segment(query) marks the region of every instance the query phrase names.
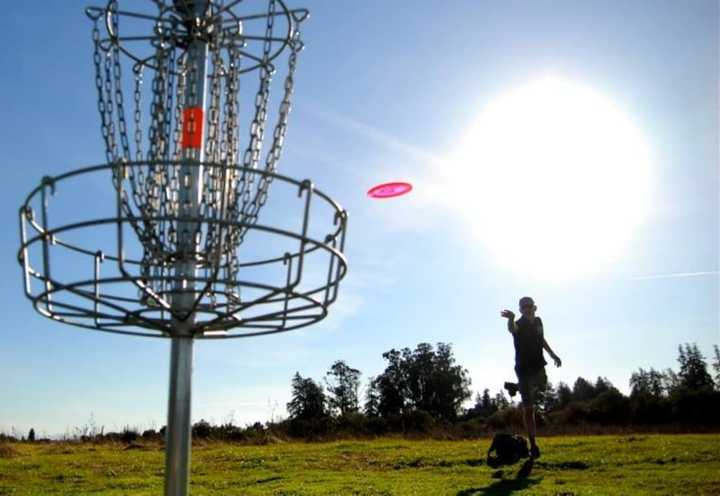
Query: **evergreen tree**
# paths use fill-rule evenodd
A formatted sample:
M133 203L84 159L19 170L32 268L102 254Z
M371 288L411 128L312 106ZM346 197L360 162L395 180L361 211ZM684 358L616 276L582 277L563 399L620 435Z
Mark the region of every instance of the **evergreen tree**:
M510 402L505 395L503 391L499 391L495 396L493 400L494 406L497 411L505 409L510 406Z
M343 361L336 361L327 373L325 378L328 394L328 403L332 412L337 413L341 416L345 416L349 413L357 412L359 408L358 392L360 383L360 371L350 367Z
M681 385L681 381L677 373L672 370L671 368L667 368L663 374L662 372L662 388L664 392L668 395L672 394L679 389Z
M651 367L648 373L648 382L649 390L650 394L656 397L661 397L666 390L664 384L665 378L662 372L658 371Z
M380 395L375 378L371 377L365 395L365 403L363 409L365 415L369 417L376 417L380 415Z
M486 417L497 411L497 406L494 402L489 393L489 389L485 388L481 397L478 397L479 401L479 405L482 412L484 417Z
M292 419L311 419L324 417L327 415L326 406L326 398L322 387L310 378L303 378L297 371L292 380L292 396L291 400L287 405L287 409Z
M715 372L715 385L717 390L720 391L720 349L718 345L714 345L714 355L713 368Z
M475 403L468 413L470 417L477 417L486 418L493 414L497 409L494 399L490 396L489 389L485 388L482 394L478 393L476 394Z
M599 376L596 381L594 388L595 392L595 396L598 396L603 393L616 389L612 383L606 378Z
M394 349L392 349L382 355L388 364L384 371L373 379L370 385L370 389L377 397L377 410L380 416L387 417L402 414L406 408L406 386L407 382L405 368L402 361L402 356L400 352Z
M645 394L648 394L649 390L648 379L648 375L646 371L641 367L637 372L633 372L630 377L629 384L631 388L631 396L637 396Z
M573 398L573 392L571 388L567 384L563 382L559 382L556 390L558 405L559 408L563 408L571 402Z
M682 345L679 346L679 357L680 369L678 375L680 379L681 386L687 390L698 391L712 389L714 385L712 378L707 370L707 364L702 354L696 344L685 344L684 351Z
M592 384L582 377L578 377L573 387L573 397L572 395L574 401L583 401L591 399L596 396L595 388Z
M541 407L544 412L548 412L556 409L559 405L559 400L558 393L553 386L551 382L548 381L544 390L542 393L542 403Z
M652 368L647 371L640 367L637 372L633 372L630 379L631 392L631 396L646 395L658 398L662 396L666 388L665 384L666 378L664 374Z

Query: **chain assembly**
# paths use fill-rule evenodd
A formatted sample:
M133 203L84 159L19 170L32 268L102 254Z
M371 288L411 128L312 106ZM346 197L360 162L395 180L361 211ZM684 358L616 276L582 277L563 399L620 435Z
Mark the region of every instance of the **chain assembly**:
M299 25L308 16L305 9L289 10L281 0L247 1L209 1L205 15L191 17L183 0L153 0L145 11L138 12L121 9L122 0L109 0L105 7L89 7L86 12L92 21L93 58L101 128L107 162L113 165L113 185L125 195L120 202L144 250L141 271L146 280L138 291L151 304L150 294L162 295L172 291L168 276L177 260L190 257L205 274L222 273L229 306L239 304L239 248L267 201L273 175L253 175L249 170L277 171L286 134L293 93L297 57L303 46ZM243 166L241 170L230 167L204 167L201 175L202 189L196 221L213 220L194 232L178 232L180 224L187 227L188 215L181 205L183 180L180 163L191 126L206 130L198 144L207 163ZM205 116L187 111L186 102L198 100L194 71L188 64L188 49L198 38L208 45ZM270 95L277 64L283 53L287 53L283 92L269 145L262 160L266 126L270 118ZM240 99L241 83L248 89L255 73L257 87L249 123L243 124ZM144 32L122 32L130 20L147 24ZM190 253L180 247L183 237L194 237L196 249ZM124 166L131 161L146 161L148 165L140 168ZM240 158L243 128L247 129L246 144ZM132 99L125 103L124 88L132 92ZM266 3L265 9L250 10Z

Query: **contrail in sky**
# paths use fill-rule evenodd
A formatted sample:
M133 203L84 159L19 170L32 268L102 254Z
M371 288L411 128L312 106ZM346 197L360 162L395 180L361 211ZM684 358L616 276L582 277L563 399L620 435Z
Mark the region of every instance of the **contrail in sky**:
M333 123L342 127L349 131L354 132L378 143L388 148L399 152L426 163L438 162L442 159L417 146L406 143L383 131L370 125L331 111L326 110L312 103L305 102L303 106L303 110L329 122Z
M699 277L699 276L716 275L720 274L720 271L716 270L712 271L689 272L679 273L657 274L653 275L643 276L634 277L633 280L650 280L657 279L676 278Z

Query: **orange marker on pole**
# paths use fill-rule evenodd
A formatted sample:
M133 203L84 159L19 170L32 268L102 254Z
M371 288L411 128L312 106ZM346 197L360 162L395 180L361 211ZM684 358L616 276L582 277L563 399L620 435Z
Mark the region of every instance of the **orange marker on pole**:
M184 109L183 114L182 143L181 142L183 148L199 149L202 147L203 115L203 109L200 107L189 107Z

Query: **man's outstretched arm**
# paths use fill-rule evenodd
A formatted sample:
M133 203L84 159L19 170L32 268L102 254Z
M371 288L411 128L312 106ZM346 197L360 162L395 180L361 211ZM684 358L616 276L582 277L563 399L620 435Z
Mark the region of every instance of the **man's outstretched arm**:
M548 352L548 353L552 358L554 362L557 367L560 367L562 363L560 358L556 355L547 342L543 336L543 346L544 350Z
M509 310L504 310L500 313L502 317L507 319L507 327L509 332L513 334L517 332L517 326L515 322L515 316L513 312Z

